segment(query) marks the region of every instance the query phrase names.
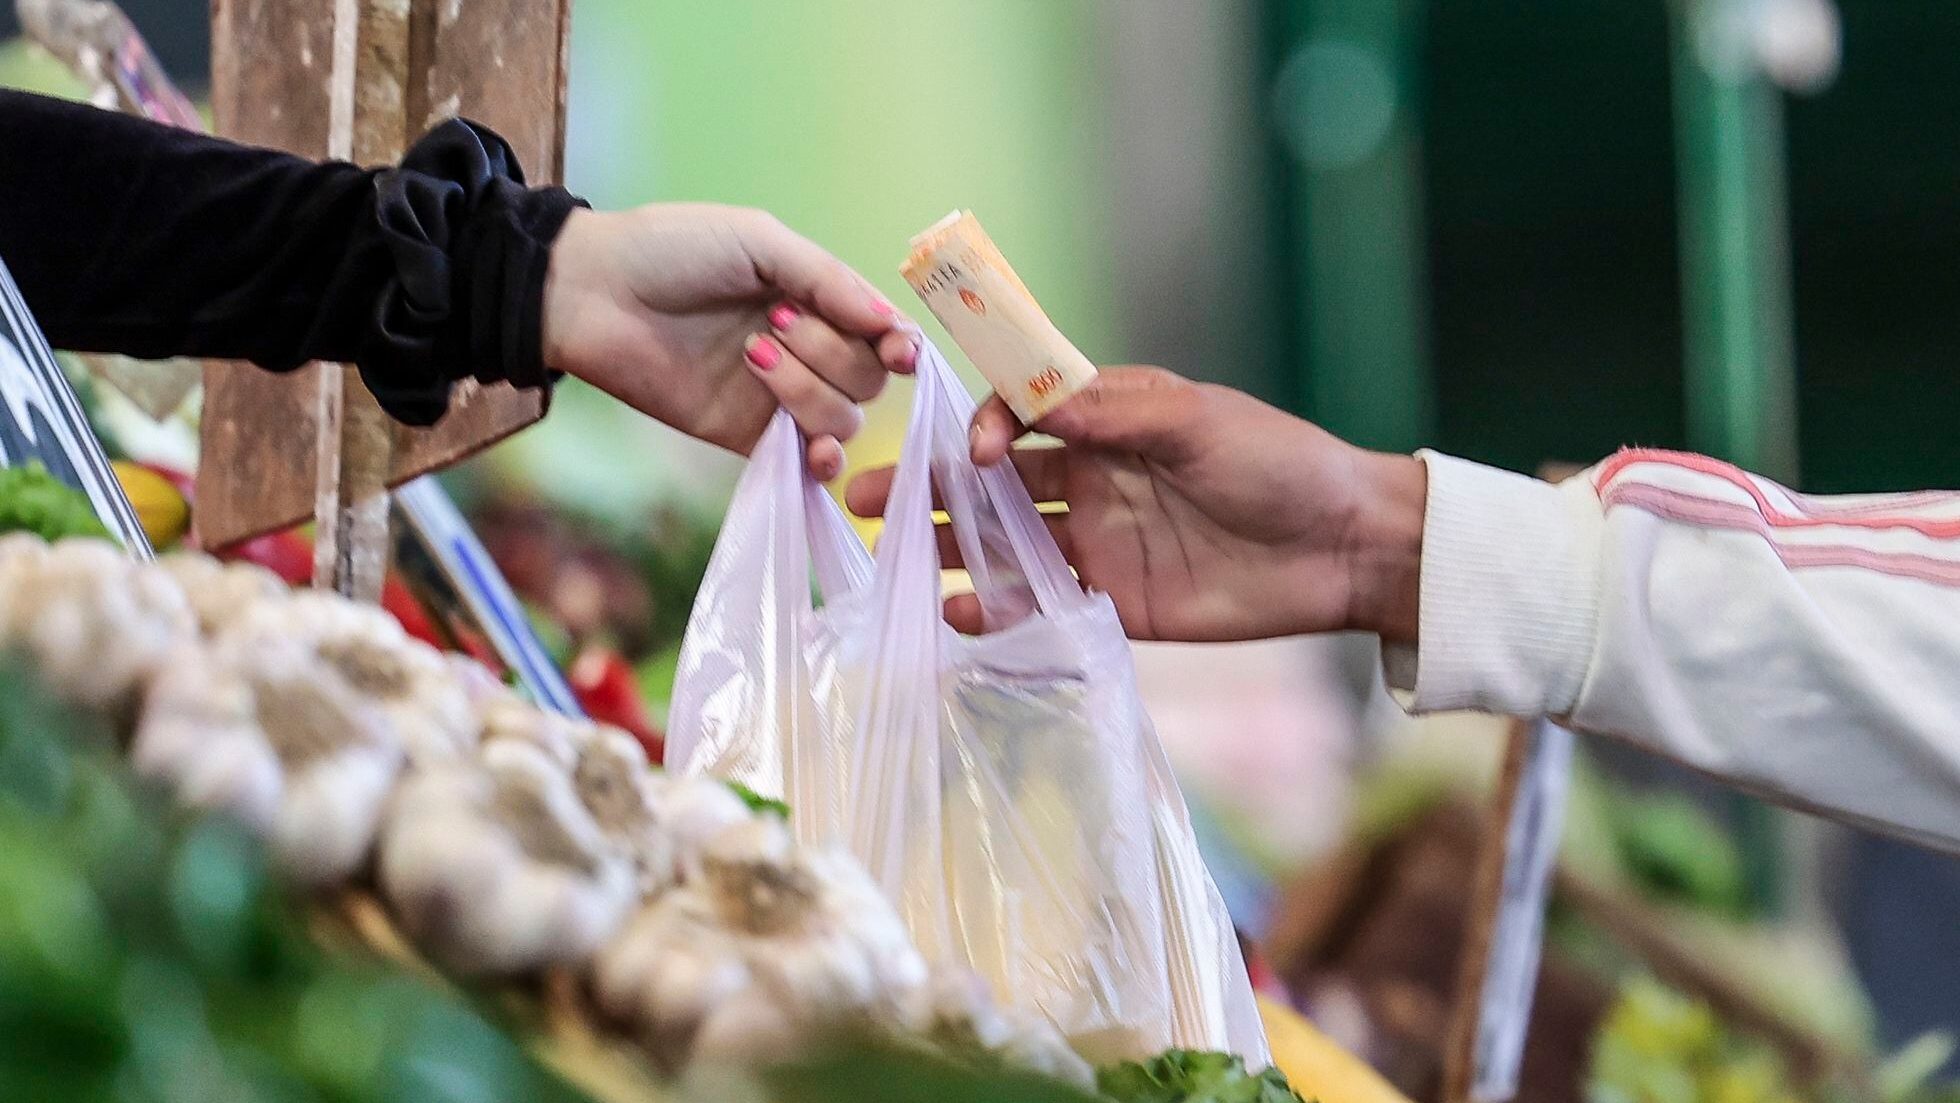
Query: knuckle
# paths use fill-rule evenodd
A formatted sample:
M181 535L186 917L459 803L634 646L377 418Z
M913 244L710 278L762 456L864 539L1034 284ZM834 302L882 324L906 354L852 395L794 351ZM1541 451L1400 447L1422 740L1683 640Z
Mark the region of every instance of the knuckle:
M758 208L741 208L740 216L750 228L760 233L771 234L786 232L788 228L776 215Z

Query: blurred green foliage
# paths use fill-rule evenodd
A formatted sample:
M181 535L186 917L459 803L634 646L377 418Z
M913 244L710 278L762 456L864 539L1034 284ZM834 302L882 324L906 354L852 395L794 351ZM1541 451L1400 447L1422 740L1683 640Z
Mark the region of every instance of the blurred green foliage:
M1650 899L1684 905L1735 918L1747 918L1754 912L1743 874L1743 864L1734 837L1706 811L1687 796L1664 790L1648 793L1614 794L1611 816L1614 840L1625 869Z
M81 98L85 90L81 82L50 54L31 45L24 38L0 39L0 86L64 98Z
M0 469L0 533L22 531L34 534L49 542L73 535L109 538L109 532L97 517L87 495L57 479L38 461L30 461L24 466Z
M1770 1049L1730 1033L1710 1008L1644 977L1627 983L1596 1039L1586 1086L1587 1103L1798 1103L1802 1098L1782 1061Z

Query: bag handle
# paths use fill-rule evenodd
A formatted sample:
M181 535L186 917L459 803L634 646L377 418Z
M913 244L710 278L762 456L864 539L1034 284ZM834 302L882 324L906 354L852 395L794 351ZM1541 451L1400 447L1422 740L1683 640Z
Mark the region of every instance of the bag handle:
M1035 607L1053 616L1088 602L1011 463L982 470L971 463L966 430L976 406L939 350L921 337L912 411L886 508L887 523L877 549L867 608L872 619L864 668L876 673L859 703L851 746L851 793L860 806L885 810L885 814L854 817L852 847L882 887L904 901L907 844L914 835L940 831L940 693L922 687L937 687L950 628L941 620L940 561L933 523L932 492L934 476L992 628L1012 623ZM916 935L929 944L948 945L950 916L907 913Z
M917 370L918 388L890 504L885 541L895 541L893 529L931 528L929 492L935 483L991 630L1012 625L1036 609L1054 615L1081 606L1087 599L1012 462L978 468L970 460L968 427L977 406L941 352L930 342L921 339ZM901 544L922 559L931 552L931 567L894 554L889 569L937 573L939 566L935 541L922 539ZM882 554L878 570L888 569ZM901 497L901 483L910 497Z

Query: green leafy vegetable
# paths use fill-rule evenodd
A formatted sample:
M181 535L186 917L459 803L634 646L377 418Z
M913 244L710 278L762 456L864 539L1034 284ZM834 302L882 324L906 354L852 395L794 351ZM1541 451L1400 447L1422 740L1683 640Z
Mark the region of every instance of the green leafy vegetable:
M1117 1103L1299 1103L1301 1098L1275 1067L1255 1075L1248 1072L1239 1056L1223 1053L1173 1049L1143 1063L1129 1062L1104 1067L1097 1073L1098 1090Z
M97 517L86 495L58 480L39 463L31 461L24 466L0 469L0 533L18 531L32 532L50 541L69 536L109 537L110 533Z
M783 801L763 796L747 786L737 781L724 782L753 812L773 814L786 821L790 815L790 807Z

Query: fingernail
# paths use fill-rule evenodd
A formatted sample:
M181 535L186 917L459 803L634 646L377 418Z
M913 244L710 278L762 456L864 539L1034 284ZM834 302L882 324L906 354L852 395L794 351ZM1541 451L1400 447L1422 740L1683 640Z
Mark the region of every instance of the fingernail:
M773 369L780 361L782 353L779 347L770 339L757 335L752 335L745 343L745 357L758 369L765 371Z
M874 312L882 316L889 317L895 315L895 309L892 304L881 298L874 298L871 305Z
M969 439L970 453L977 455L982 438L982 433L979 425L973 425L969 431Z
M789 303L782 303L773 308L767 315L768 323L778 331L785 331L792 326L799 315L798 311Z

